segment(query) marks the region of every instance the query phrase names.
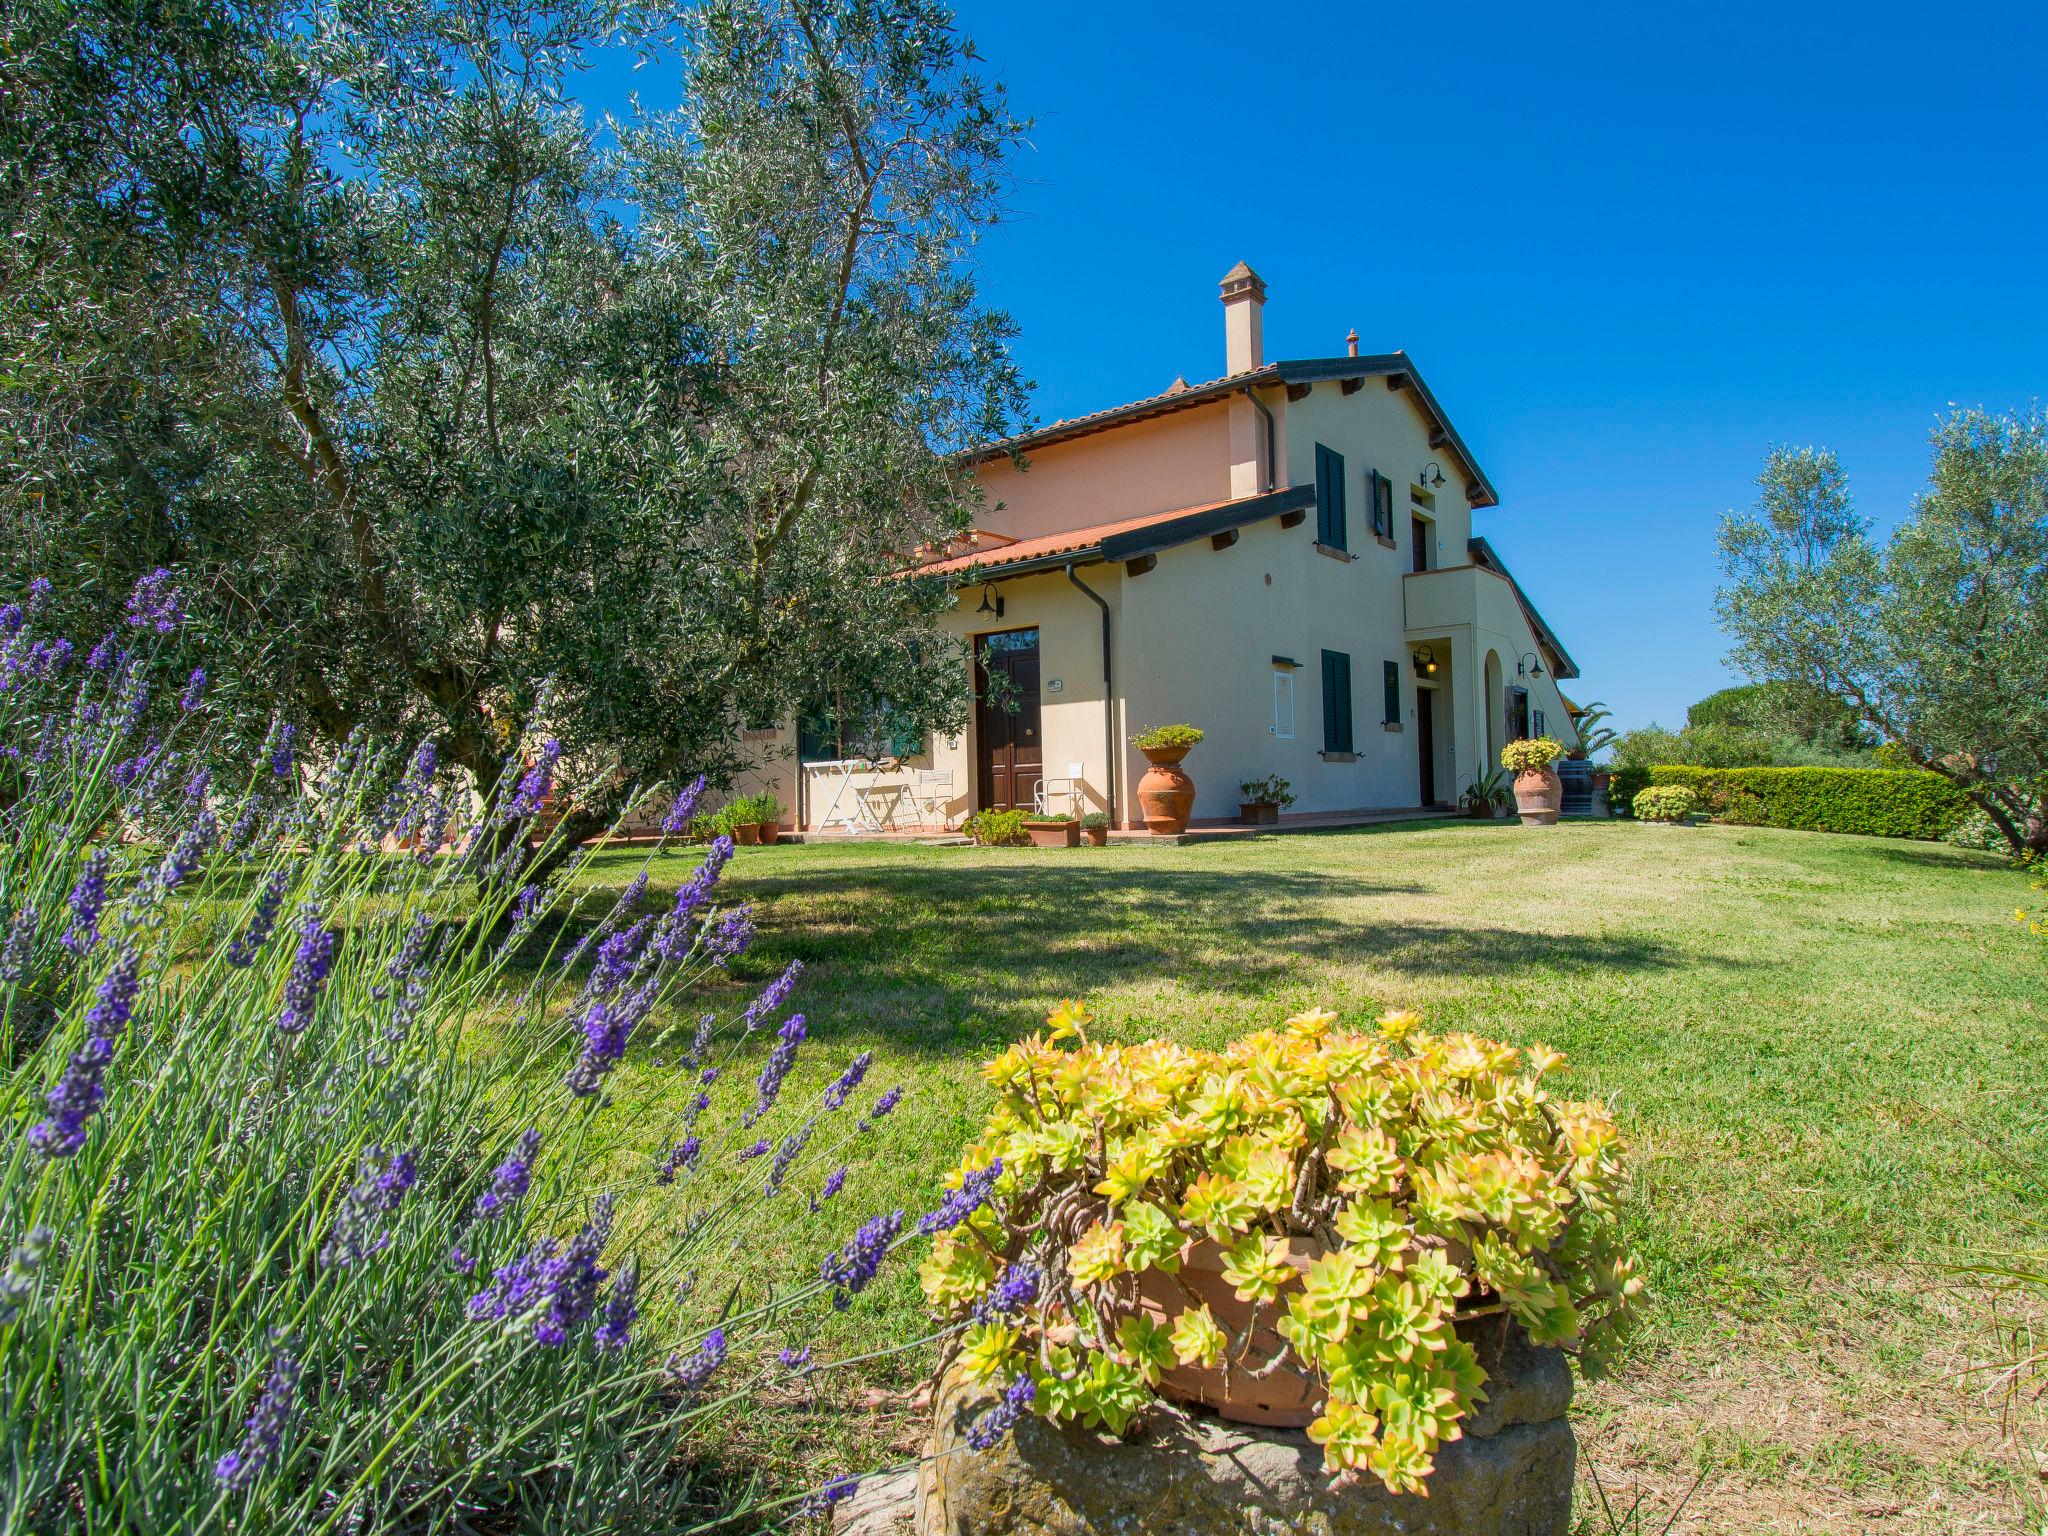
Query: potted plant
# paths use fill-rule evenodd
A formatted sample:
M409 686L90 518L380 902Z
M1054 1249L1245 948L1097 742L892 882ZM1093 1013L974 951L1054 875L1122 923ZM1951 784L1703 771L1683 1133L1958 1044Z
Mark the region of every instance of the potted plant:
M1109 838L1109 820L1107 814L1099 811L1086 813L1081 819L1080 826L1082 833L1091 846L1102 847L1107 845Z
M1077 847L1080 840L1081 827L1078 818L1072 812L1053 812L1040 816L1027 816L1023 823L1023 829L1032 847Z
M737 845L750 846L759 844L759 826L751 807L751 797L742 796L734 799L719 813L722 824L721 830Z
M1281 812L1295 802L1289 780L1277 775L1269 775L1262 778L1241 781L1240 821L1247 825L1276 825Z
M1203 739L1204 731L1187 723L1155 726L1131 737L1132 744L1145 755L1149 765L1138 786L1139 799L1148 831L1156 835L1174 835L1185 831L1197 791L1191 778L1178 766L1190 750Z
M1477 778L1462 791L1459 802L1466 815L1474 819L1493 819L1503 814L1513 799L1508 779L1500 768L1494 768Z
M1024 842L1026 813L1017 809L1005 810L985 809L971 814L963 824L962 830L975 845L987 847L1012 846Z
M760 843L773 846L779 842L781 834L781 821L785 810L778 797L771 793L765 793L751 798L751 809L757 821Z
M1532 1344L1593 1356L1620 1331L1642 1286L1619 1223L1625 1148L1603 1102L1544 1088L1561 1055L1461 1034L1431 1036L1412 1013L1387 1014L1369 1034L1341 1029L1333 1012L1314 1010L1210 1052L1159 1039L1121 1047L1088 1041L1086 1009L1063 1002L1044 1033L1015 1044L982 1069L999 1100L953 1174L920 1279L931 1309L958 1332L943 1366L1028 1397L1032 1413L1122 1435L1157 1397L1206 1406L1237 1422L1306 1426L1333 1477L1373 1475L1392 1492L1424 1492L1438 1444L1458 1438L1513 1330Z
M1689 825L1699 808L1699 797L1689 786L1653 785L1635 794L1630 810L1637 821L1654 825Z
M1562 783L1550 765L1563 755L1562 745L1553 738L1546 736L1511 741L1502 749L1501 765L1514 773L1513 789L1517 809L1524 823L1531 825L1551 825L1556 822L1562 802Z

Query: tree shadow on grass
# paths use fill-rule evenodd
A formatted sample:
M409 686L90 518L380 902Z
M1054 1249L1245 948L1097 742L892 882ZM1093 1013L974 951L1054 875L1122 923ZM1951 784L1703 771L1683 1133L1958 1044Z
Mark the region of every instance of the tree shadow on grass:
M743 876L727 894L753 901L762 932L734 980L754 984L799 958L830 993L829 1023L881 1028L906 1049L953 1049L958 1021L1027 998L1088 994L1139 977L1198 977L1202 990L1250 1000L1267 996L1307 968L1331 965L1389 970L1408 975L1512 976L1533 973L1628 972L1702 964L1702 957L1645 935L1554 933L1403 917L1379 899L1428 894L1425 887L1350 873L987 863L917 862Z

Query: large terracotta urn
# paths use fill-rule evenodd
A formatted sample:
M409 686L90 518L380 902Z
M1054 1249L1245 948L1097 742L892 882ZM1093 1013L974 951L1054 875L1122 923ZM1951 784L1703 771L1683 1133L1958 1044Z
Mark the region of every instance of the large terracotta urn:
M1191 748L1187 746L1142 749L1149 765L1138 786L1138 795L1147 830L1154 835L1176 835L1186 830L1196 794L1194 782L1179 765Z
M1516 775L1513 785L1518 812L1525 825L1555 825L1561 808L1563 793L1561 779L1548 767L1538 770L1524 770Z
M1178 1364L1162 1372L1158 1391L1172 1402L1208 1408L1232 1422L1294 1428L1306 1427L1318 1416L1328 1393L1290 1358L1263 1377L1254 1377L1249 1369ZM1175 1276L1147 1268L1138 1276L1138 1309L1158 1324L1169 1328L1184 1309L1204 1303L1229 1337L1238 1340L1256 1322L1246 1359L1260 1366L1279 1357L1288 1346L1271 1325L1281 1314L1272 1307L1239 1298L1222 1272L1225 1254L1216 1242L1202 1237L1182 1253L1182 1267ZM1324 1244L1310 1237L1288 1237L1287 1264L1303 1275L1326 1251Z

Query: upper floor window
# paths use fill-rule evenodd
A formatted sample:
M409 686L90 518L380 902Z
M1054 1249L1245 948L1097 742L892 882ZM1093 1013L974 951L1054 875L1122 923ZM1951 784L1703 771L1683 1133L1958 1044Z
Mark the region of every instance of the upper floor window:
M1366 476L1366 485L1374 537L1391 542L1393 538L1393 483L1375 469L1368 469Z
M1348 549L1343 456L1319 443L1316 448L1317 543L1339 551Z
M1411 515L1411 569L1416 572L1423 572L1431 568L1431 552L1434 541L1432 521L1421 516Z
M1323 650L1321 654L1323 694L1324 751L1328 754L1351 754L1354 750L1352 703L1351 659L1348 653Z

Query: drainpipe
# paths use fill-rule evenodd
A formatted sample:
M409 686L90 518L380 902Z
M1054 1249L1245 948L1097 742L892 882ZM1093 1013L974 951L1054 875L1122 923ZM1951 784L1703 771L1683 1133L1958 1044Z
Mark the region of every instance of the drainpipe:
M1101 612L1102 654L1107 785L1107 816L1112 827L1117 826L1117 750L1115 726L1112 651L1112 628L1111 611L1105 599L1079 579L1076 562L1069 561L1064 568L1068 581L1097 605Z
M1265 464L1262 491L1270 492L1276 489L1276 432L1275 419L1271 411L1259 398L1251 386L1245 386L1244 395L1264 418L1266 445Z

